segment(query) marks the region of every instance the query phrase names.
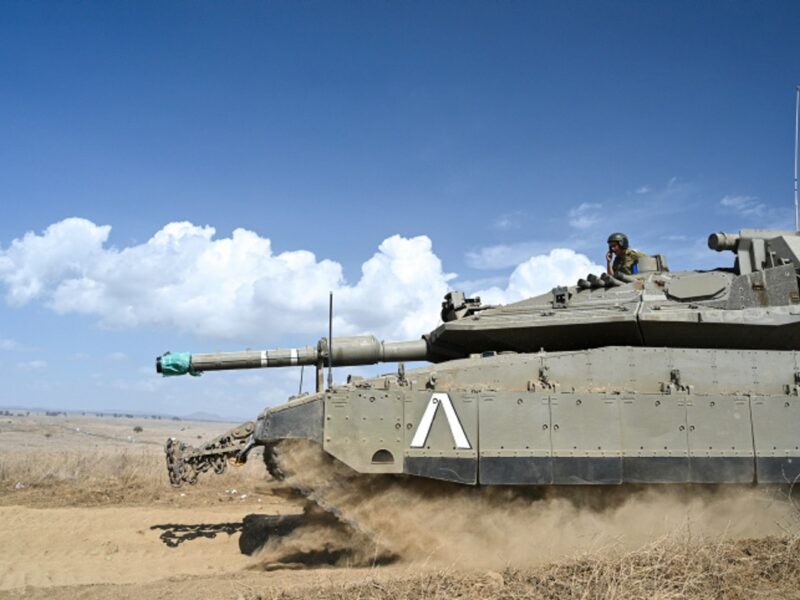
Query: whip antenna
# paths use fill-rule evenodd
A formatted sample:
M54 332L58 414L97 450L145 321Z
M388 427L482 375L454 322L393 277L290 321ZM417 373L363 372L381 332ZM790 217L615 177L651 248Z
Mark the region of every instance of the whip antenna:
M795 126L794 149L794 196L795 218L795 231L800 231L800 215L798 212L798 143L800 124L800 85L796 85L796 117Z
M301 369L299 387L298 395L302 395L303 384L304 366L305 365L301 365Z
M329 326L328 349L328 389L332 389L333 382L332 369L333 358L332 329L333 305L333 294L331 290L329 294Z

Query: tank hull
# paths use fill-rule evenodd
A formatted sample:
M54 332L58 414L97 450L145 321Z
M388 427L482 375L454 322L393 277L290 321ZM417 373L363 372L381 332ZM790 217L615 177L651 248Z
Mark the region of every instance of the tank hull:
M392 473L450 481L468 485L555 485L791 483L800 475L800 410L798 352L791 351L652 348L618 346L568 352L499 355L453 361L338 387L264 411L257 421L255 439L266 446L289 438L306 438L318 442L326 452L360 473Z

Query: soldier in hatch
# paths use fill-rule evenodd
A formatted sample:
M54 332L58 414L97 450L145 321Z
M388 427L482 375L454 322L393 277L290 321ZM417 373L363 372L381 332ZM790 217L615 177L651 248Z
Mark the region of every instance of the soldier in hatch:
M632 275L638 271L638 262L643 253L629 247L629 241L627 236L623 233L616 232L610 235L607 241L609 250L606 256L607 268L608 275Z

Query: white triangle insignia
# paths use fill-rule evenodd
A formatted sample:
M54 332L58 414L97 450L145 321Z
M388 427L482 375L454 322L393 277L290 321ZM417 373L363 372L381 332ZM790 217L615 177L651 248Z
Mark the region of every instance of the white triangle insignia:
M457 449L472 449L454 408L452 402L447 393L433 393L427 405L424 413L410 445L413 448L421 448L425 446L429 434L436 414L438 410L439 405L443 405L446 418Z

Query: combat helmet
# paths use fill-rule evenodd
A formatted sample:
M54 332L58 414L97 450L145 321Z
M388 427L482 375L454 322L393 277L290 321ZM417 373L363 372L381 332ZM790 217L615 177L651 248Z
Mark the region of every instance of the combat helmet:
M618 242L623 249L627 249L629 246L629 240L626 234L620 232L616 232L611 234L608 238L607 243Z

